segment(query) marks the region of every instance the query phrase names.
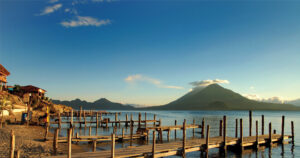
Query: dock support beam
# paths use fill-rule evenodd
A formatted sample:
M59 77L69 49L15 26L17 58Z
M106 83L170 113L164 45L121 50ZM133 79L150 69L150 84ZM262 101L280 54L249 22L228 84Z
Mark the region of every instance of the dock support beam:
M111 150L111 158L115 158L115 134L111 134L112 143Z
M203 117L202 121L202 125L201 134L201 138L204 138L205 128L205 121Z
M270 121L269 126L269 144L271 147L272 143L272 123Z
M256 121L256 139L255 148L258 149L259 147L259 143L258 130L258 121Z
M252 136L252 112L250 109L249 114L249 136Z
M67 157L70 158L71 158L72 146L71 148L72 144L72 128L69 128L68 131L68 152Z
M240 140L239 138L240 144L240 148L241 152L242 152L244 148L243 147L243 121L244 120L240 119Z
M15 146L15 135L13 130L11 130L11 136L10 143L11 141L10 152L10 158L14 158Z
M223 125L224 123L223 132L223 147L222 147L225 151L227 149L226 140L226 128L227 124L226 126L227 122L226 120L227 120L226 116L223 116Z
M285 120L285 116L282 116L282 120L281 133L281 141L283 144L284 140L284 134Z
M153 137L152 150L152 158L155 158L155 151L156 141L156 137L155 130L153 130Z
M206 153L208 153L209 147L209 139L210 127L211 126L207 125L206 136L206 142L205 149Z
M291 121L291 128L292 140L292 144L294 144L294 123L295 122Z
M183 143L182 156L185 158L186 156L185 147L186 149L186 119L184 119L183 126Z
M262 124L261 129L262 127L261 132L263 136L264 134L264 115L262 115Z
M236 122L235 127L235 138L238 138L238 119L236 119L235 122Z

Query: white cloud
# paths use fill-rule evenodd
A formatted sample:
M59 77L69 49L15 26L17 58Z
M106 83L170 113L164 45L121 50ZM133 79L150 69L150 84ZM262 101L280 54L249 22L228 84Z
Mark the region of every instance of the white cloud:
M243 96L249 99L263 102L274 103L279 103L283 104L281 103L285 103L288 101L284 99L283 98L278 96L274 96L269 98L263 98L258 95L254 94L244 94Z
M214 80L209 80L195 81L190 83L191 85L196 87L201 86L209 86L207 85L222 83L227 84L231 83L227 80L216 79Z
M250 86L249 90L250 89L251 90L255 90L255 87L254 86Z
M71 27L88 26L95 26L97 27L107 25L111 23L112 22L108 19L104 20L99 20L95 18L87 16L83 17L85 16L75 16L77 17L73 20L65 21L61 22L61 25L65 27Z
M154 85L160 88L176 89L184 89L183 87L177 86L165 85L160 81L157 79L152 78L148 77L138 74L134 75L131 75L126 78L125 79L126 82L131 83L142 82L146 82Z
M60 3L58 4L54 4L56 5L46 7L42 12L41 14L40 12L40 15L44 15L52 13L56 11L62 7L62 4Z
M59 1L60 0L50 0L49 3L55 3Z

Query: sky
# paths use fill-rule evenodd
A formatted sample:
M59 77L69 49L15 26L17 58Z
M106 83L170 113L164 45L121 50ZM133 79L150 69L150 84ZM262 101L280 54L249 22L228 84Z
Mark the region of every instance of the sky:
M47 90L47 95L53 99L70 100L77 98L93 101L103 97L115 102L146 105L159 105L168 103L187 93L196 86L211 83L218 83L223 86L241 94L263 98L279 97L288 100L300 98L300 1L292 0L277 1L267 0L242 0L198 0L91 0L0 0L0 63L12 73L8 78L8 85L34 85Z

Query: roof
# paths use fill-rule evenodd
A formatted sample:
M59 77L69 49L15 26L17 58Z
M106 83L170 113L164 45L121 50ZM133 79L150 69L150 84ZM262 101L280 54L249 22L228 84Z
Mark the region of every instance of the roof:
M6 70L4 66L0 64L0 74L7 76L11 74L10 73L8 70Z
M37 92L41 92L41 90L44 92L46 92L46 90L42 89L41 88L30 85L26 85L28 86L21 86L21 90L23 90L25 92L30 92L28 93L34 92L32 93Z

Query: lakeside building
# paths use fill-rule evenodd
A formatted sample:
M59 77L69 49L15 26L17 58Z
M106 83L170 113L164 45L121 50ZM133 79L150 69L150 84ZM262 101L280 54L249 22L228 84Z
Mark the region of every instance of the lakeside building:
M7 88L7 76L11 75L10 74L10 73L4 66L0 64L0 91L2 91L2 90Z

